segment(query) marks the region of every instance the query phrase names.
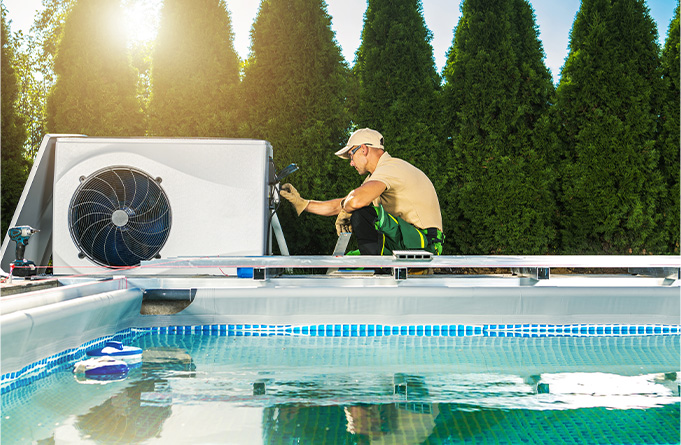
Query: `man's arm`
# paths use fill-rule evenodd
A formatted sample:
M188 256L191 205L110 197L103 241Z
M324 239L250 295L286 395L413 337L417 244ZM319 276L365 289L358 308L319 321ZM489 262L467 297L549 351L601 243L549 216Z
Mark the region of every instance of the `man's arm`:
M326 201L317 201L302 199L293 186L289 184L284 184L281 189L281 195L285 198L293 203L299 214L305 211L324 216L334 216L339 214L343 210L349 213L371 204L374 199L378 198L386 188L385 184L379 181L367 181L363 185L352 191L344 198L339 198ZM342 202L344 207L340 208Z
M366 182L361 186L353 190L344 198L340 198L327 201L311 201L305 210L312 213L324 216L334 216L339 214L341 210L341 201L343 204L343 208L346 212L351 213L358 209L369 205L385 191L386 186L383 182L370 180Z
M317 201L311 200L305 210L308 212L324 216L334 216L339 214L341 210L340 204L343 198L338 198L333 200L323 201Z
M369 180L359 187L350 192L344 200L343 204L343 208L346 212L351 213L356 210L369 205L386 190L386 185L382 182Z
M314 201L302 198L293 185L286 183L281 186L280 191L281 196L292 203L299 215L306 211L324 216L331 216L338 215L341 210L340 204L343 198L339 198L327 201Z

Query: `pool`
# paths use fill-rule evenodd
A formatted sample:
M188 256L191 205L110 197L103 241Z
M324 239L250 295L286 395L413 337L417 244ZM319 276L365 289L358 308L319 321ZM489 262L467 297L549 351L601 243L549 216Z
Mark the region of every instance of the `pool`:
M678 334L638 334L638 328L627 329L627 333L592 333L572 333L572 327L560 333L540 332L499 336L497 331L468 329L424 329L384 330L339 325L339 330L305 327L234 325L207 325L201 326L131 329L120 332L116 338L144 349L142 365L132 368L124 380L101 383L77 379L71 371L72 363L105 337L56 359L54 368L33 382L5 392L2 402L2 443L227 443L250 444L331 443L679 443L679 374L680 338Z
M193 259L164 275L131 274L59 278L59 286L0 298L1 347L2 443L315 443L679 443L679 401L681 284L676 267L670 272L584 276L539 273L536 265L563 266L577 260L561 258L437 258L438 265L527 265L530 270L517 275L408 275L410 264L396 258L259 258ZM111 339L144 349L141 362L118 380L96 381L72 373L73 365ZM271 275L270 269L315 264L328 268L350 266L367 267L372 260L394 269L392 275ZM242 264L253 268L253 279L212 275L206 272ZM664 259L653 266L677 265L677 259Z

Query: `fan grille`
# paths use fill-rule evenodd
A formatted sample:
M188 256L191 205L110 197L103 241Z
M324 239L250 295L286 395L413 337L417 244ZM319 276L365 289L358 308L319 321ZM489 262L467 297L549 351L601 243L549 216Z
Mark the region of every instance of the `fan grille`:
M148 260L156 256L165 244L169 235L171 224L171 211L167 196L157 181L142 171L129 167L111 167L99 171L84 179L75 192L69 208L69 226L72 238L82 253L96 263L108 267L125 267L139 265L141 261Z

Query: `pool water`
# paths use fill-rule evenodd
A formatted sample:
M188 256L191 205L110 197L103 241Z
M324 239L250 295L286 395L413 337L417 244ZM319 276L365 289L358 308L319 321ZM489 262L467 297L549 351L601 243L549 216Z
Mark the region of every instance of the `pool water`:
M428 337L406 336L372 337L243 336L188 334L154 334L142 332L130 344L144 348L142 364L131 369L125 380L101 382L75 377L69 367L2 395L2 443L114 443L351 444L374 443L415 444L450 444L461 443L522 444L526 443L653 444L679 443L680 429L679 367L680 336L576 337L501 338L497 337Z

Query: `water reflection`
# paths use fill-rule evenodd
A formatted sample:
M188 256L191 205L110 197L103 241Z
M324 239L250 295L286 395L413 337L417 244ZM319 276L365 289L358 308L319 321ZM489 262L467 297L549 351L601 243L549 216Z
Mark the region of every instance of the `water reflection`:
M450 403L416 404L392 403L388 404L362 404L346 406L333 405L329 406L281 405L265 409L263 421L263 444L400 444L515 443L636 443L640 444L679 443L679 403L642 410L614 410L603 408L540 411L523 409L513 410L482 408L478 406ZM417 406L421 412L409 409Z
M267 444L291 443L374 444L404 444L439 443L445 438L465 439L479 434L497 423L494 416L489 417L485 411L473 406L425 402L430 397L424 376L397 373L393 376L392 391L396 402L376 404L364 403L324 406L306 406L298 404L277 405L264 410L263 425L263 441Z
M676 374L672 373L653 376L573 375L533 375L519 380L528 387L528 397L558 401L558 406L544 410L534 406L524 408L519 404L512 408L492 408L482 400L478 403L456 403L432 400L440 398L442 394L431 394L425 376L398 373L393 376L392 394L395 401L391 403L370 403L362 402L313 406L297 403L285 403L266 408L263 413L263 443L268 444L298 443L307 444L327 443L334 444L429 444L482 442L487 443L571 443L575 437L588 437L599 443L630 443L632 432L637 438L637 443L673 443L679 435L679 405L677 397L666 398L660 395L667 391L672 395L671 382L676 382ZM609 403L603 398L612 397L627 387L626 391L630 396L639 391L648 391L647 396L659 397L660 404L648 402L646 409L615 409L601 405ZM603 386L588 396L602 399L592 403L596 406L559 406L564 395L551 395L547 380L558 390L567 390L574 396L581 392L594 390L596 383Z
M143 352L142 365L133 371L131 384L102 403L92 408L85 414L77 416L75 426L82 438L105 443L137 443L146 439L160 436L165 421L172 415L172 395L167 379L160 376L171 375L175 378L190 378L194 376L196 368L189 354L184 349L164 347L166 348L149 348Z
M154 392L156 384L164 381L149 379L135 382L103 403L93 408L86 414L77 416L76 427L81 433L82 437L100 442L113 442L134 443L156 436L161 432L164 421L171 415L172 408L171 403L161 404L148 404L143 402L142 395L149 392Z
M439 405L399 403L401 404L390 404L362 406L362 405L346 407L345 411L348 432L357 436L358 443L421 443L429 437L435 427L435 420L440 411Z
M589 443L677 443L679 435L679 339L646 339L643 347L637 339L577 340L488 339L344 339L256 338L169 335L143 337L138 344L144 351L142 366L131 370L126 380L97 385L78 384L71 373L55 375L3 396L2 443L139 443L330 444L553 443L573 443L575 437L588 438Z
M405 401L391 404L375 405L362 404L345 407L344 411L347 422L347 431L356 436L359 443L421 443L431 434L435 426L435 420L438 416L440 411L438 404L423 403L419 401L429 396L424 376L400 374L395 374L394 379L394 393L397 397L404 398Z

